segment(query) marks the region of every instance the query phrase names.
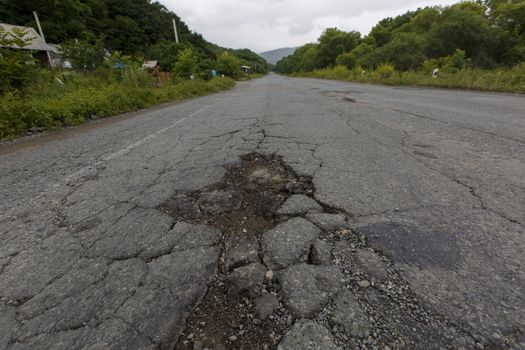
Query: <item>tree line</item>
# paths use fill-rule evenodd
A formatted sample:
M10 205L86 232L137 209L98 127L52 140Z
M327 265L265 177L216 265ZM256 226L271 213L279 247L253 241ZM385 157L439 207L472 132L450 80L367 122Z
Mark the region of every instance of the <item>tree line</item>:
M159 60L164 70L171 70L183 51L187 61L189 56L197 68L209 70L215 63L217 59L226 49L207 41L199 34L190 30L186 24L174 13L158 2L149 0L0 0L0 22L37 28L32 11L37 11L47 42L61 44L66 54L73 54L71 58L85 69L96 66L101 59L101 51L118 52L124 55L154 60ZM255 53L246 50L228 50L227 58L222 61L249 66L259 74L267 71L267 62ZM177 22L180 44L175 44L172 22L173 17Z
M488 69L511 66L521 63L525 58L525 0L484 0L482 1L467 1L444 7L428 7L408 12L397 17L384 19L374 26L368 35L363 36L357 31L346 32L335 28L326 29L317 42L304 45L277 63L276 70L281 73L287 74L310 71L340 65L353 69L358 68L372 70L385 65L392 66L401 71L407 71L433 67L454 70L470 67Z

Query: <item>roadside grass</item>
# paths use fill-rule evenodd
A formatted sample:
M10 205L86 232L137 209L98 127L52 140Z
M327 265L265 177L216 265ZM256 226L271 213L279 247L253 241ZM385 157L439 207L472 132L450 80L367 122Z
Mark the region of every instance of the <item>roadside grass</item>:
M353 69L349 69L345 66L337 66L332 68L320 69L309 72L303 72L292 74L293 76L358 82L391 85L416 86L424 86L448 88L503 92L521 93L525 93L525 64L520 64L511 68L490 70L474 69L468 69L458 70L454 72L441 72L437 78L433 78L430 73L422 71L413 71L401 72L393 70L388 70L385 74L385 67L380 67L373 71L365 71L363 75L363 69L359 67Z
M235 87L235 81L230 78L215 78L208 81L200 80L190 80L168 83L161 87L156 87L149 76L134 72L129 72L118 77L110 77L99 74L72 74L62 77L67 82L63 84L55 80L55 75L51 72L46 79L41 79L25 90L14 93L7 93L0 96L0 140L6 140L13 139L34 128L48 130L66 126L80 125L92 116L102 118L150 107L162 103L210 94Z

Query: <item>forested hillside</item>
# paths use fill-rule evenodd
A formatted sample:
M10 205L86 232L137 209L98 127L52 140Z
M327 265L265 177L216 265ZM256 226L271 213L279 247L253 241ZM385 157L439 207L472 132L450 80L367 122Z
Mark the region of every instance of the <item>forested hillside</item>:
M359 70L359 74L364 70L373 70L383 65L387 65L386 70L411 71L424 69L426 73L436 68L446 71L455 71L467 68L492 69L517 65L525 59L525 0L485 0L476 2L468 1L445 7L429 7L408 12L394 18L387 18L381 21L365 37L358 32L345 32L334 28L326 30L316 43L307 44L296 50L294 54L283 59L277 65L277 71L284 73L306 72L338 65Z
M249 66L252 73L265 73L269 67L264 59L248 49L226 49L207 41L199 34L191 31L182 20L159 3L148 0L0 0L0 23L37 27L32 11L38 12L47 41L59 45L61 60L53 68L36 55L34 51L16 49L28 45L31 40L25 37L24 31L17 28L11 31L0 25L0 140L63 126L71 126L96 119L152 106L160 103L218 92L235 86L235 80L249 79L257 75L247 74L245 66ZM177 20L180 43L175 42L172 22L173 18ZM143 68L144 60L158 61L161 67L154 65Z
M186 24L175 14L159 3L148 0L0 0L0 22L28 26L37 28L32 11L37 11L48 43L60 43L67 42L73 39L80 39L92 42L101 39L105 48L111 52L118 51L128 55L139 55L147 58L160 60L165 70L170 70L179 53L185 48L190 47L196 50L200 55L210 59L215 59L217 55L225 49L206 41L201 35L190 30ZM263 73L266 69L266 62L256 54L247 50L232 50L234 54ZM182 44L178 46L174 44L174 36L172 22L173 17L177 20L179 36Z

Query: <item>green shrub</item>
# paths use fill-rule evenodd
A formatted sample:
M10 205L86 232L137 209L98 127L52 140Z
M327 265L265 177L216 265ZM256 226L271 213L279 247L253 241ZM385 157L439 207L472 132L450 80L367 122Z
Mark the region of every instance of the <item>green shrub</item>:
M433 78L423 69L415 71L397 72L392 65L381 65L375 71L363 73L363 69L359 66L354 67L351 71L344 66L339 66L332 68L320 69L309 72L296 73L292 76L305 76L314 78L318 78L376 83L391 85L412 85L481 90L525 93L525 64L520 64L511 68L492 70L487 70L467 68L460 70L456 69L452 72L442 71L438 78Z
M396 71L394 66L390 64L381 64L376 68L374 72L380 76L380 78L384 79L392 77Z
M32 127L42 127L46 129L51 129L63 126L79 125L92 115L100 117L106 117L149 107L160 103L208 94L235 87L235 81L229 78L216 78L209 81L197 80L187 80L174 85L170 84L159 88L134 84L111 83L105 85L85 86L86 82L94 81L90 78L73 76L71 86L67 86L61 90L55 90L56 94L33 95L8 93L0 97L0 139L6 139L16 137Z
M23 87L35 79L40 71L35 64L35 60L29 50L14 50L10 48L15 45L22 48L29 44L29 39L24 38L26 32L15 27L11 32L7 31L0 24L0 94L2 91L13 91Z

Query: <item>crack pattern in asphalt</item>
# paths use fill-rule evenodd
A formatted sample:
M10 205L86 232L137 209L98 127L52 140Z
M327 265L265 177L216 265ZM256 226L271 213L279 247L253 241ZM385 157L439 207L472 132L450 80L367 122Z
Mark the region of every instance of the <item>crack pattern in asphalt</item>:
M99 130L101 134L81 135L8 160L2 174L0 269L0 349L80 348L135 349L300 349L315 346L324 349L519 349L523 342L520 250L521 214L502 201L512 195L512 188L499 198L489 176L464 176L465 163L465 156L447 160L435 145L440 140L444 147L467 147L493 136L496 152L520 152L522 142L479 131L479 125L465 128L442 121L407 115L399 108L374 107L366 93L355 99L347 88L323 95L288 79L272 76L249 84L244 93L226 93L216 100L202 99ZM504 180L514 185L521 166L515 161ZM519 188L511 199L519 208Z

